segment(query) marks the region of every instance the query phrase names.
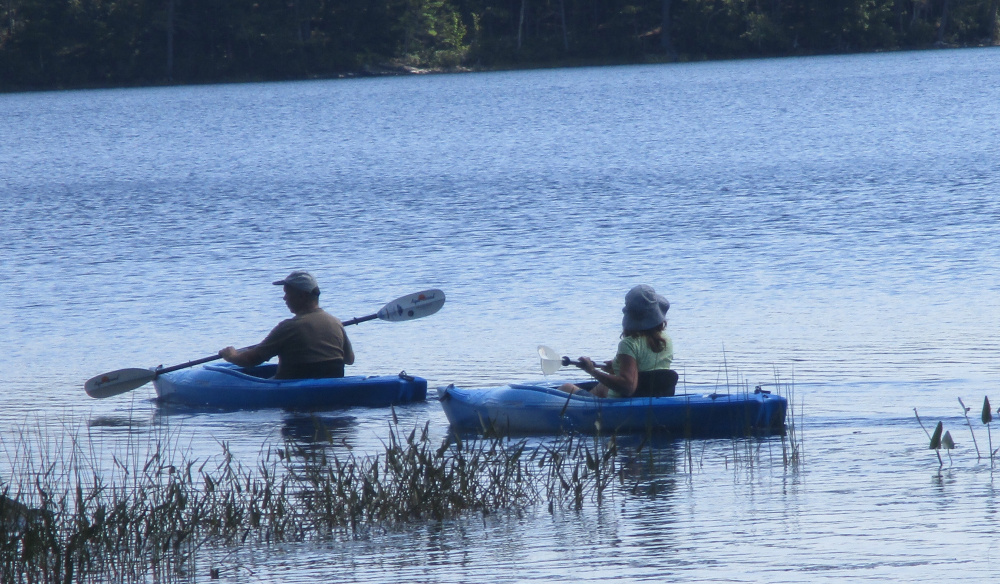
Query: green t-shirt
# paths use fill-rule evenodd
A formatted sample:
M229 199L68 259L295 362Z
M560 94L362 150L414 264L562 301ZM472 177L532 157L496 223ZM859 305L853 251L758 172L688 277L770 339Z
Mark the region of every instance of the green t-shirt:
M638 372L666 369L670 369L673 357L672 339L668 335L663 334L666 344L665 349L657 353L650 348L644 337L625 337L620 340L616 356L613 363L613 368L616 374L620 373L619 355L627 355L636 360Z
M615 374L620 374L619 355L627 355L636 360L638 372L666 369L670 369L673 357L672 339L664 332L663 337L666 342L665 348L657 353L650 348L645 338L627 337L621 339L618 346L617 354L612 364ZM609 388L609 397L616 398L626 397L614 389Z

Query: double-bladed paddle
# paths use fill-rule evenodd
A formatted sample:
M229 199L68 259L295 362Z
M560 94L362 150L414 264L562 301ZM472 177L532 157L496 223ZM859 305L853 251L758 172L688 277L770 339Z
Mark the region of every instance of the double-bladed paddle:
M549 375L555 373L565 366L572 365L580 366L580 361L575 361L565 356L560 357L552 348L542 345L538 345L538 352L542 370L544 375Z
M84 385L85 392L91 397L101 399L128 392L156 379L159 375L220 359L219 355L214 355L168 367L146 368L126 368L102 374L89 379ZM437 312L445 302L445 293L438 289L430 289L398 298L384 305L377 313L344 321L343 325L348 326L376 319L392 322L407 321L431 315Z

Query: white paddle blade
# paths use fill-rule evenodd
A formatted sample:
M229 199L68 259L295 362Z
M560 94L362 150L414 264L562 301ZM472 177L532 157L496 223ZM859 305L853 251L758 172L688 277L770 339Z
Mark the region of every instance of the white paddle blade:
M538 352L540 359L541 368L544 375L554 374L560 370L562 366L562 359L554 350L549 347L542 345L538 346Z
M84 386L86 392L90 397L101 399L121 394L137 388L153 380L156 376L155 372L151 369L129 368L102 374L89 379Z
M435 313L440 310L445 302L445 293L438 289L430 289L402 297L388 303L377 313L377 317L382 320L393 322L405 321L424 317Z

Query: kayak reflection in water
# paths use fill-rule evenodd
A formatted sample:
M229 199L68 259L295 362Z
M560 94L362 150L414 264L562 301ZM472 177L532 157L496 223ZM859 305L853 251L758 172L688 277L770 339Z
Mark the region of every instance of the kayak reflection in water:
M320 288L314 277L306 271L294 271L287 278L272 283L283 286L285 304L295 316L281 322L256 346L240 350L230 346L219 351L219 356L229 362L242 367L253 367L277 355L279 361L275 379L286 379L338 378L344 376L344 366L353 364L355 359L352 346L341 321L319 307Z
M647 397L673 396L678 374L670 369L673 357L673 344L666 332L666 314L669 308L668 300L655 292L649 285L639 285L632 288L625 296L622 325L623 330L614 361L608 361L600 368L588 357L580 357L577 365L600 383L589 391L570 383L560 386L561 391L604 398Z

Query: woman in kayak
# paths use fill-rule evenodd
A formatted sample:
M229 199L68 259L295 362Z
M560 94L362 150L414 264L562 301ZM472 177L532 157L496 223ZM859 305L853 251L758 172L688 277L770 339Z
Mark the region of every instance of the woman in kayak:
M603 398L646 397L673 395L677 380L677 374L670 370L673 354L672 341L666 333L666 314L669 308L669 302L647 285L637 285L626 294L622 324L623 330L614 361L607 361L600 369L589 357L580 357L577 365L598 381L598 385L588 391L568 382L559 389L572 393L588 394Z

